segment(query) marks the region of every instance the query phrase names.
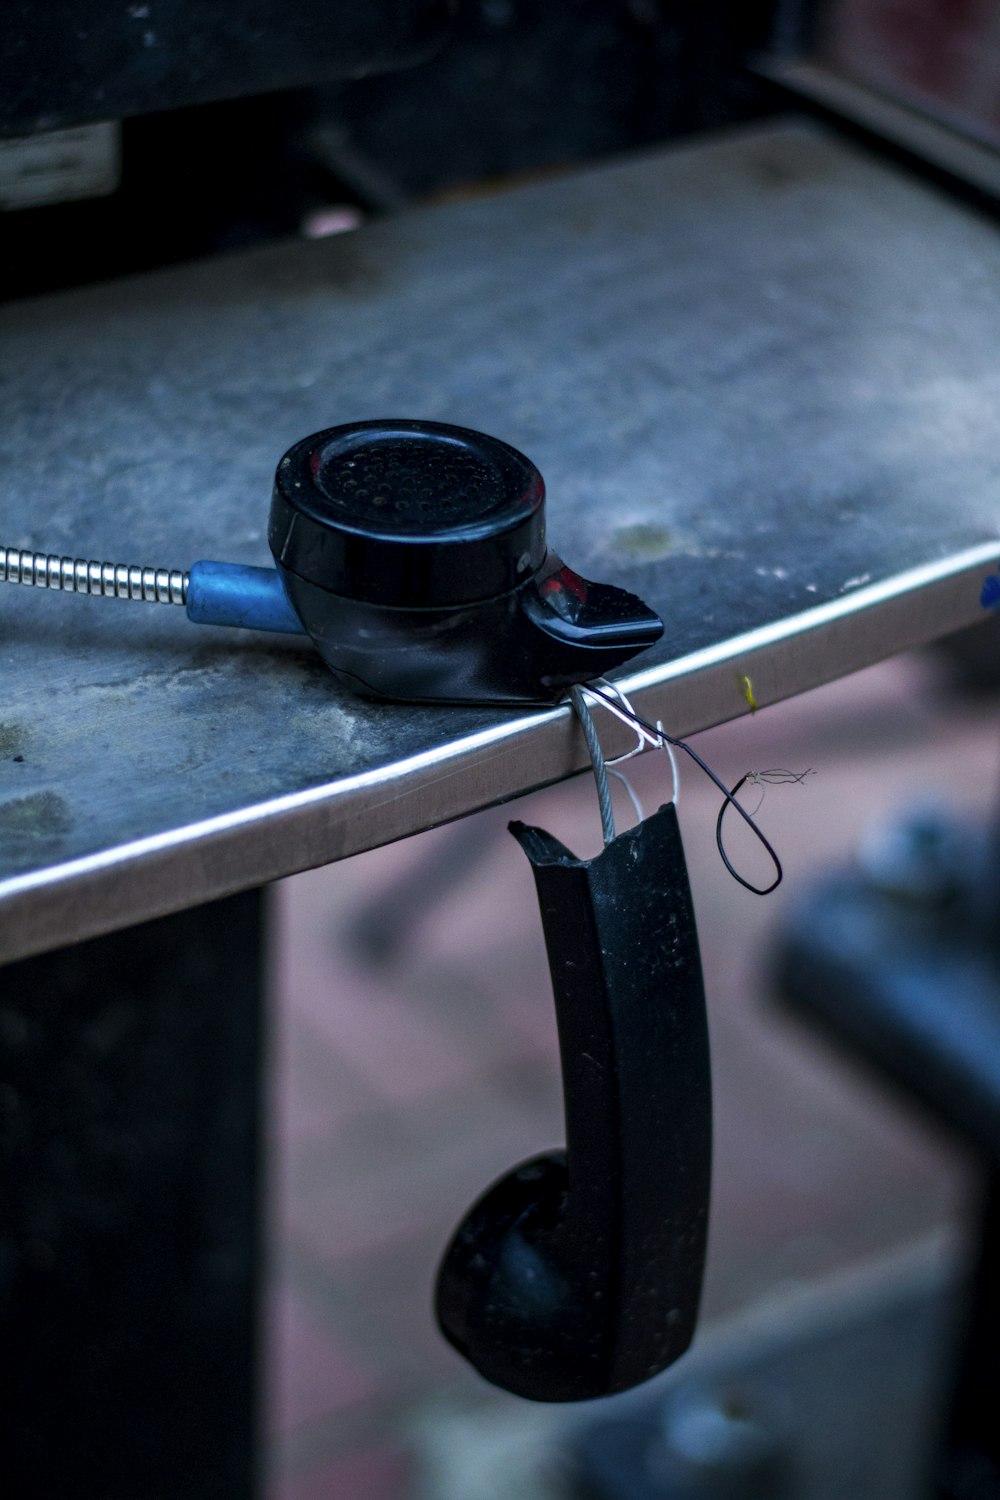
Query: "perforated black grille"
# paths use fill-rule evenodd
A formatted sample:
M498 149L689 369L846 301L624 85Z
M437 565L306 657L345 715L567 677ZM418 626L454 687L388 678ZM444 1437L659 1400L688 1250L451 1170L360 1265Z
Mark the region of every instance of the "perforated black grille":
M494 464L468 447L447 441L400 435L352 445L333 444L315 454L315 484L340 519L361 529L406 534L466 527L500 513L520 497L511 495L505 475Z

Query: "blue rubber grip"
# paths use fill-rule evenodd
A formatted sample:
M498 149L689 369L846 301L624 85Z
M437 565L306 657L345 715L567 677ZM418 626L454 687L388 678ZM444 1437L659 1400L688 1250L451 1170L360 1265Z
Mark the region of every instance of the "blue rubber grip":
M278 573L274 569L200 560L190 570L186 602L187 615L193 623L237 627L281 633L306 633L289 601Z

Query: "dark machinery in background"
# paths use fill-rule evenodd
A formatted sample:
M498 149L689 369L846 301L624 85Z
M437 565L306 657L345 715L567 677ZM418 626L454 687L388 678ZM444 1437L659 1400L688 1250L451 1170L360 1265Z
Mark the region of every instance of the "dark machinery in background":
M965 1147L980 1175L978 1259L967 1295L955 1376L939 1451L933 1455L933 1493L943 1500L984 1500L1000 1494L1000 1309L997 1280L1000 1209L997 1184L1000 1155L1000 948L997 921L1000 910L996 831L990 819L980 828L958 827L938 812L914 811L908 818L869 838L860 870L839 872L805 895L774 954L778 988L792 1010L895 1085Z
M1000 195L999 123L984 114L982 81L967 59L984 56L988 3L951 17L929 0L758 0L738 6L710 0L574 0L540 6L520 0L385 0L373 5L263 0L251 11L231 3L118 6L106 0L11 1L0 36L0 220L4 249L0 299L81 284L299 232L307 215L332 203L354 205L367 214L394 212L406 203L753 119L793 102L813 108L977 195ZM103 158L89 188L73 160L96 149ZM103 144L52 134L97 124L105 130ZM20 161L17 148L30 139L37 152Z
M521 0L384 0L363 6L307 0L242 7L227 0L157 7L79 0L43 7L15 0L0 35L0 139L103 121L121 122L119 185L107 195L4 213L4 296L44 291L299 232L305 214L332 201L379 213L489 179L539 171L751 117L762 111L767 88L743 64L769 32L771 2L733 8L719 1L667 5L653 0L584 0L540 6Z

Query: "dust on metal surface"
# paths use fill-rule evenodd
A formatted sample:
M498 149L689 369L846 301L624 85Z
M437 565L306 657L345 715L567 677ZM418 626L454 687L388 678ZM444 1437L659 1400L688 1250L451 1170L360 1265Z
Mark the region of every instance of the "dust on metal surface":
M87 556L135 556L180 569L203 557L262 564L273 466L292 440L330 424L386 415L449 421L493 433L529 454L547 479L550 539L574 568L635 590L668 622L664 640L637 663L647 702L668 708L677 734L746 710L739 671L750 671L761 705L976 618L989 549L996 558L1000 491L1000 239L988 224L809 127L752 130L476 201L423 210L332 240L290 244L4 309L0 319L0 431L4 544ZM307 643L195 628L176 611L137 611L126 603L8 588L0 595L0 903L0 957L31 951L347 854L562 776L586 762L565 710L533 714L367 704L341 693ZM738 638L749 654L730 671L725 651Z

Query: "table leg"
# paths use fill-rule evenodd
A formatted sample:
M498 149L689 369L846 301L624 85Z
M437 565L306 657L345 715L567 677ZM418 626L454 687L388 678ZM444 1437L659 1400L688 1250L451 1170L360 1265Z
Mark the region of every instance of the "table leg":
M119 1500L246 1500L255 1492L256 1302L258 1223L262 893L254 891L9 966L0 973L0 1470L6 1500L45 1500L72 1495Z

